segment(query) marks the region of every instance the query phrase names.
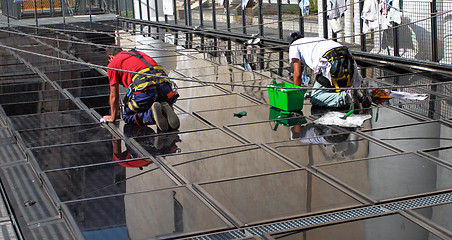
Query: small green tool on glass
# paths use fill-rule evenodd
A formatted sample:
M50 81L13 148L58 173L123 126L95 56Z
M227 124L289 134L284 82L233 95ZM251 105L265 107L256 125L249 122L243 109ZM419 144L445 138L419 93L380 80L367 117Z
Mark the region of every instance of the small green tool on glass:
M345 116L340 117L341 119L346 120L348 116L349 116L354 113L354 110L353 109L351 110L344 115Z

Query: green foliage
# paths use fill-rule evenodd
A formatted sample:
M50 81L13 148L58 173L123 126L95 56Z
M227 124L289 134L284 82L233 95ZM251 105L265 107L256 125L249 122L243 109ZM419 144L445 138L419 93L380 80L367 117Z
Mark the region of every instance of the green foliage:
M298 5L282 5L282 12L286 14L297 14L299 13L299 9Z
M125 17L126 17L126 11L123 10L123 12L122 10L120 16ZM131 17L133 16L133 12L132 11L128 11L128 16Z
M284 14L286 14L297 15L299 12L299 6L297 5L282 5L282 10ZM309 11L310 14L315 14L318 12L318 8L317 1L313 0L310 0Z
M318 12L318 8L317 1L311 0L310 0L309 11L310 14L317 14Z

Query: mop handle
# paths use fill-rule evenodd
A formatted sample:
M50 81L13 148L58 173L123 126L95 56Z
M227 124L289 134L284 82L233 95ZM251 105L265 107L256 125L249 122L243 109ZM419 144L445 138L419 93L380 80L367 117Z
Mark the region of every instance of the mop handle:
M351 110L344 115L344 117L347 117L351 115L352 113L353 115L354 110L353 109Z

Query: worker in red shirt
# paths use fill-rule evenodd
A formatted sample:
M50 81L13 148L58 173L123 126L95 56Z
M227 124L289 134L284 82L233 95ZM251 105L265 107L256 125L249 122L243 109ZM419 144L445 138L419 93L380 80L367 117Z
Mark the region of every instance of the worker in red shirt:
M178 117L173 110L172 105L176 100L179 95L173 90L171 81L167 78L164 69L160 66L150 57L144 53L136 50L124 51L115 45L106 49L109 62L108 68L120 69L128 72L107 69L110 87L110 103L111 115L103 116L103 119L108 122L114 122L117 118L119 111L119 84L128 89L127 93L124 99L123 121L128 124L145 125L156 124L161 131L165 131L171 129L175 130L179 128L180 122ZM143 73L152 75L143 75Z

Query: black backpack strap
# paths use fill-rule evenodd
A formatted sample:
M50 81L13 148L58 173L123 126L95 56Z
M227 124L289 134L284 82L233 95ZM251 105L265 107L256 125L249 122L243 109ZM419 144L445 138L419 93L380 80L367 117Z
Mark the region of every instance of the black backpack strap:
M122 53L125 54L137 57L139 59L149 67L147 68L153 69L154 66L152 65L146 60L145 59L136 49L131 49L131 52L133 53Z

